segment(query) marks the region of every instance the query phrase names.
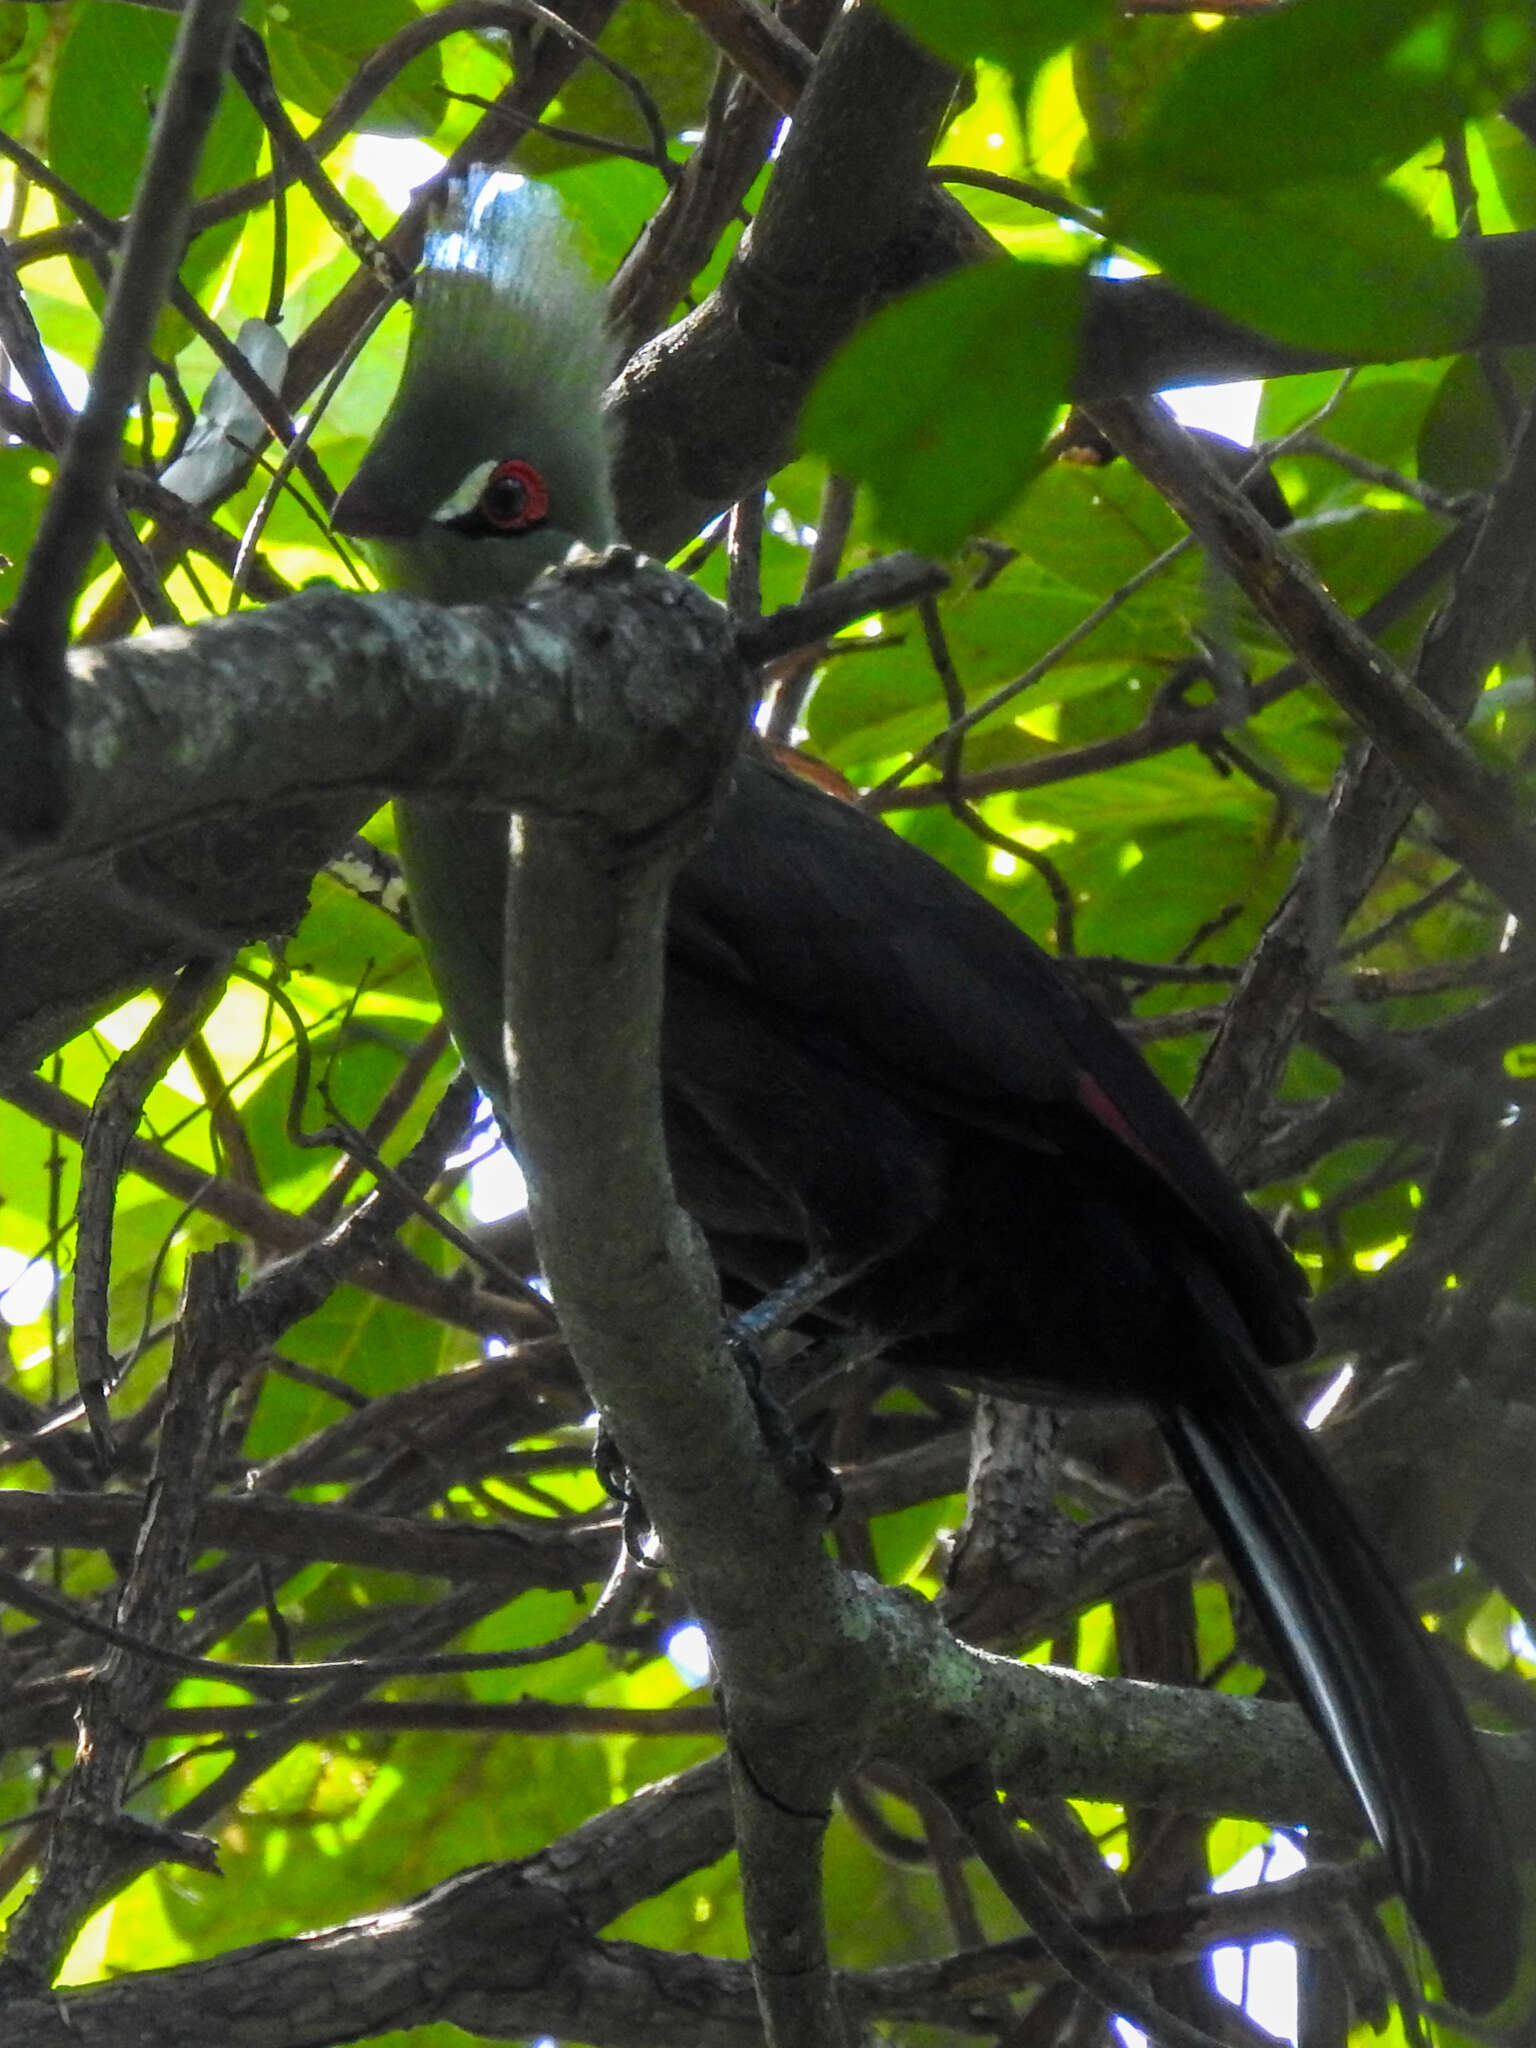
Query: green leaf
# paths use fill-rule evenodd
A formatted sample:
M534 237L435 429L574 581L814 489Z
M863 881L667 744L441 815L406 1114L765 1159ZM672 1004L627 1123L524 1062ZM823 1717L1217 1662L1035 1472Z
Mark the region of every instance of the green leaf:
M354 75L362 61L396 33L419 20L419 11L406 0L351 0L340 9L330 0L284 0L270 9L266 34L274 81L283 97L319 120ZM397 137L424 137L433 134L445 110L440 48L435 44L407 65L368 109L360 124L366 132Z
M1443 372L1443 365L1433 362L1367 366L1355 374L1341 394L1339 373L1328 371L1275 380L1265 386L1256 425L1259 439L1278 438L1309 419L1325 404L1329 409L1321 430L1329 440L1395 469L1410 470L1416 439ZM1341 482L1340 487L1353 500L1353 488ZM1343 474L1335 468L1330 474L1338 480Z
M52 477L52 464L49 458L18 443L0 448L0 550L5 560L0 566L0 609L8 608L18 588L20 571L29 550Z
M1169 79L1208 38L1189 18L1145 16L1126 18L1122 14L1102 37L1080 43L1073 53L1073 79L1082 115L1095 150L1113 149L1142 128Z
M22 111L28 96L32 71L39 54L39 47L53 31L49 16L52 10L19 4L19 0L5 0L0 6L0 121L10 133L25 132L25 117Z
M599 38L601 49L643 80L667 138L703 127L717 56L714 47L685 13L663 0L628 0ZM567 82L545 116L551 124L600 138L648 148L653 136L631 89L610 72L588 61ZM593 150L533 132L518 141L516 167L540 177L593 159ZM649 205L653 207L660 196L658 175L649 171Z
M1186 531L1151 486L1123 461L1098 469L1053 462L989 533L1018 555L981 588L958 586L939 601L945 637L968 701L974 702L1029 667L1077 629L1106 597ZM1052 720L1065 707L1091 698L1091 731L1074 730L1073 739L1103 738L1141 714L1147 692L1195 649L1194 629L1207 621L1209 594L1199 555L1192 549L1062 654L1047 674L975 729L966 749L972 767L1048 754L1069 735ZM927 739L945 722L942 695L920 634L899 619L889 622L899 643L841 656L813 701L809 718L812 745L858 778ZM1263 671L1275 663L1267 634L1242 610L1234 622L1241 657Z
M1510 121L1495 116L1482 124L1476 133L1480 135L1487 152L1489 168L1511 228L1522 231L1536 225L1536 153L1524 136ZM1485 229L1491 224L1485 219Z
M945 555L1003 510L1028 482L1056 408L1069 394L1084 290L1081 273L1053 265L994 262L945 279L880 312L841 352L816 388L804 418L804 441L833 467L871 487L879 525L891 538L929 554Z
M57 174L106 215L124 216L131 206L148 143L155 106L162 90L175 35L175 19L115 0L100 0L79 14L61 56L50 105L49 132L50 161ZM244 96L225 83L192 188L201 197L244 181L256 171L265 132ZM181 282L195 294L220 266L242 231L242 222L233 219L206 230L192 241L178 269ZM188 330L178 316L162 315L155 342L157 353L170 354L184 344ZM101 285L87 265L76 265L76 273L92 303L101 304Z
M1461 244L1438 239L1404 199L1387 188L1340 179L1241 193L1139 191L1115 213L1115 235L1147 257L1191 296L1283 343L1343 354L1386 358L1446 353L1466 343L1479 312L1481 284L1473 259Z
M1017 87L1022 89L1048 56L1085 34L1094 33L1109 22L1112 10L1100 0L1034 0L1026 7L1013 0L888 0L888 11L931 50L958 66L980 57L992 58L1012 72Z
M380 1003L366 1003L342 1027L327 1025L312 1032L309 1047L314 1061L310 1098L302 1106L300 1129L314 1129L330 1114L318 1096L316 1084L321 1078L343 1116L363 1124L383 1091L389 1086L424 1028L420 1018L410 1013L392 1013ZM243 1106L248 1132L265 1187L290 1202L315 1198L334 1168L334 1155L328 1147L296 1147L286 1131L296 1069L291 1058L274 1063L246 1098ZM452 1062L445 1056L442 1073L451 1072Z
M590 267L602 277L616 270L653 213L663 188L660 177L653 168L619 156L601 160L577 160L573 167L559 171L550 179L579 227L580 246ZM571 165L573 152L565 150L561 162Z
M1339 603L1352 612L1362 611L1426 555L1443 530L1442 522L1413 505L1358 505L1335 515L1296 542Z
M1281 185L1385 172L1469 114L1488 109L1526 80L1533 38L1527 10L1520 0L1370 0L1293 0L1293 4L1256 20L1233 22L1206 36L1156 101L1139 136L1103 161L1102 180L1113 189L1130 180L1170 183L1191 190L1262 193Z
M1448 369L1423 424L1418 443L1419 475L1447 491L1490 489L1503 469L1507 454L1502 424L1481 362L1472 356L1460 357ZM1518 394L1524 399L1536 383L1536 349L1505 351L1504 362Z
M11 135L27 135L27 126L33 117L38 76L47 68L49 45L59 42L57 7L25 6L18 0L5 0L0 6L0 125Z
M996 535L1019 549L1021 554L1076 588L1091 606L1143 569L1188 531L1163 498L1129 463L1117 459L1097 468L1071 462L1052 462ZM1198 584L1201 571L1188 561L1163 574L1151 599L1166 606L1170 582ZM1012 569L996 580L1004 588L1012 581Z
M16 0L8 0L0 9L0 68L8 69L16 63L29 39L29 11L24 5L16 4Z

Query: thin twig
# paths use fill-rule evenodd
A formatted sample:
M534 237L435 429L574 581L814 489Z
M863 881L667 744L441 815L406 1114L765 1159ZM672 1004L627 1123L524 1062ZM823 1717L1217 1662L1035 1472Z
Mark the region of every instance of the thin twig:
M117 1376L109 1346L108 1317L113 1221L117 1186L145 1101L218 1004L228 977L229 961L225 959L191 963L184 971L136 1044L119 1058L98 1094L82 1139L75 1291L75 1339L80 1395L103 1471L110 1469L113 1453L110 1419L106 1404L107 1389Z
M918 609L930 657L943 688L952 737L944 752L941 776L951 814L973 834L1013 858L1031 867L1045 883L1055 907L1054 942L1059 955L1075 953L1075 910L1071 889L1058 868L1044 853L994 826L968 800L961 789L964 737L962 726L965 698L950 656L934 597L920 599Z
M1104 217L1095 210L1084 206L1067 193L982 168L951 163L940 163L929 166L928 176L935 184L943 186L956 185L970 186L1014 199L1059 219L1069 219L1093 233L1105 233Z
M139 1138L133 1138L128 1145L124 1166L151 1184L194 1205L267 1248L297 1252L318 1243L324 1233L308 1221L259 1198L235 1182L212 1175ZM531 1335L529 1309L519 1302L488 1294L473 1294L395 1247L386 1264L365 1263L348 1274L352 1284L381 1297L403 1303L478 1335L517 1339ZM40 1076L16 1076L0 1087L0 1099L79 1142L84 1136L90 1113L88 1107ZM539 1330L548 1326L549 1310L541 1301L537 1321ZM59 1426L84 1410L74 1410L55 1420Z
M68 637L69 617L101 528L118 459L124 420L139 394L151 335L180 258L192 181L218 101L226 55L239 9L239 0L189 0L183 13L133 210L109 293L90 387L47 502L11 617L11 631L28 658L19 666L38 714L65 686L60 662Z
M174 1630L183 1579L191 1554L197 1510L209 1481L221 1407L233 1381L222 1343L224 1322L237 1285L239 1248L228 1244L189 1260L185 1298L169 1378L169 1397L133 1564L116 1606L119 1638L82 1696L75 1763L52 1821L48 1851L39 1884L7 1931L10 1966L46 1979L99 1897L135 1871L167 1856L216 1869L212 1847L125 1816L122 1803L146 1740L149 1717L163 1702L166 1668L159 1659L129 1653L126 1642L158 1646Z
M242 23L235 33L230 56L231 75L246 96L271 138L274 160L295 172L328 224L359 262L373 270L387 289L398 289L406 275L385 246L379 242L324 170L317 153L295 127L274 86L265 46L254 29Z
M823 486L816 522L816 536L810 550L802 592L802 600L836 582L851 529L856 499L855 488L848 478L830 472ZM780 670L775 683L771 711L765 735L771 742L791 745L825 647L814 646L796 653Z
M727 539L728 560L727 607L734 621L744 626L762 618L762 553L764 510L763 492L758 491L739 501L732 509Z
M1332 599L1315 576L1179 429L1159 401L1105 400L1091 408L1100 425L1154 482L1344 709L1352 715L1416 791L1439 812L1454 833L1469 868L1523 916L1536 916L1536 844L1523 824L1507 781L1485 768L1429 694L1416 686ZM1527 432L1524 464L1517 450L1514 469L1536 494L1536 433Z
M1143 722L1127 732L1035 760L975 772L963 778L964 793L973 800L1008 790L1023 791L1095 774L1107 768L1130 764L1216 735L1267 708L1306 684L1310 673L1303 663L1293 661L1251 687L1242 709L1220 701L1174 709L1160 693ZM1359 622L1368 633L1379 633L1411 612L1467 556L1472 535L1464 528L1442 537L1390 590L1363 613ZM945 801L938 781L897 790L894 776L864 795L864 807L879 811L923 808ZM1007 687L1008 693L1036 678L1031 670Z
M678 0L680 5L769 101L783 113L793 114L815 61L800 39L759 0Z

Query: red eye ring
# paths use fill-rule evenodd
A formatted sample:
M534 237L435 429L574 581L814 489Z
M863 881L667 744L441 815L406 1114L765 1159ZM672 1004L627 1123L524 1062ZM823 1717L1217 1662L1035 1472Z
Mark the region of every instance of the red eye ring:
M500 532L520 533L541 525L547 517L549 502L548 488L540 472L529 463L513 457L498 463L485 482L476 507L486 523Z

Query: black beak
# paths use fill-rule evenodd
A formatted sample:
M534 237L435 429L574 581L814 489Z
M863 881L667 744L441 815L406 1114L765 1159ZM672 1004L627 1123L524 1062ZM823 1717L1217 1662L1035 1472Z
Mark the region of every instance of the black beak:
M415 537L421 529L420 516L401 505L393 492L370 476L365 465L338 497L331 515L331 526L335 531L354 538L405 541Z

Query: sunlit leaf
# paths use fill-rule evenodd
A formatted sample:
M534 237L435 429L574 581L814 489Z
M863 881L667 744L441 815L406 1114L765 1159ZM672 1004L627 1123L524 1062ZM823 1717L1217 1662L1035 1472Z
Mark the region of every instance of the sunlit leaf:
M1096 30L1109 16L1104 0L1042 0L1042 4L1021 7L1008 0L894 0L889 9L920 40L953 63L964 64L977 57L993 58L1010 71L1018 85L1026 84L1044 59L1076 37Z
M52 167L97 209L111 216L125 215L131 204L175 36L175 18L116 0L104 0L77 13L59 63L49 112L49 148ZM237 184L255 173L265 132L245 96L226 80L192 187L200 197ZM224 259L241 232L237 219L216 224L194 238L180 266L181 282L194 293ZM167 354L182 346L188 329L167 314L157 344ZM83 263L76 270L88 292L100 294L94 273Z
M1154 102L1139 132L1104 162L1104 180L1162 181L1191 191L1256 192L1389 170L1469 113L1481 112L1525 82L1532 43L1531 18L1518 0L1480 0L1465 6L1442 0L1294 0L1292 4L1203 36Z
M844 350L820 382L804 415L804 441L835 468L869 485L882 526L890 537L926 553L946 555L1005 508L1028 481L1052 418L1070 388L1082 302L1081 274L1049 265L998 262L963 271L904 299L876 316Z
M351 0L342 8L323 0L284 0L280 9L274 8L267 39L275 83L282 95L318 120L350 82L363 59L391 37L418 20L417 10L406 0ZM361 118L364 132L395 136L427 136L435 130L443 112L443 85L439 47L435 44L398 72Z
M1141 189L1126 195L1115 211L1115 233L1193 297L1277 340L1304 347L1366 357L1438 354L1466 343L1482 303L1480 274L1463 244L1439 240L1396 192L1365 183L1335 180L1230 193Z

